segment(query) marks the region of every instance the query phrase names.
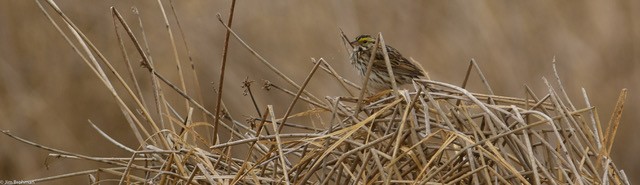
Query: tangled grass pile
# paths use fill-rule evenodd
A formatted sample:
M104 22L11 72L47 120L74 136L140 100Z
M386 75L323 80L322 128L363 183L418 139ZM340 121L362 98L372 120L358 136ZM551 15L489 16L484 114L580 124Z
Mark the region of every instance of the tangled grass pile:
M261 107L247 104L247 111L256 111L259 115L247 122L230 116L219 98L216 111L209 111L196 99L186 94L183 85L175 85L158 73L140 43L116 9L112 9L119 41L123 44L131 43L137 48L144 67L148 69L156 95L155 110L151 110L142 100L137 78L128 83L82 32L52 1L47 2L64 22L60 27L52 16L41 6L50 19L112 93L140 144L136 149L121 144L94 125L99 134L116 145L130 152L130 156L105 158L82 155L47 147L23 139L3 130L4 134L29 144L51 151L51 157L74 158L105 163L107 167L33 180L39 182L88 174L92 183L112 181L131 184L384 184L629 184L624 172L616 167L610 158L610 153L626 94L623 90L611 120L603 130L596 107L591 106L585 92L582 98L588 107L576 109L559 82L556 89L547 81L547 95L536 95L527 87L526 98L507 97L494 95L475 62L471 61L466 77L476 68L489 93L483 94L468 92L465 88L467 80L460 86L424 79L415 80L411 90L394 89L366 99L361 92L359 96L329 97L323 100L304 89L318 69L332 75L347 93L360 88L338 75L324 59L314 60L315 65L302 85L298 85L257 53L228 27L228 37L234 36L262 62L287 81L295 89L291 90L267 82L266 87L290 94L292 99L285 115L280 118L274 114L274 106ZM175 109L180 105L173 105L162 98L172 95L168 91L176 92L187 101L188 111L184 116ZM310 115L329 118L314 120L324 128L288 122L289 118ZM311 105L307 111L294 112L293 107L298 102ZM111 81L118 81L125 93L120 95ZM132 42L124 42L120 34L123 29ZM206 115L204 120L193 120L194 115L202 113ZM116 79L109 79L105 73L113 73ZM251 96L251 87L248 81L245 87ZM123 97L132 98L131 102L123 102ZM151 117L153 111L163 117ZM161 91L160 86L171 89Z

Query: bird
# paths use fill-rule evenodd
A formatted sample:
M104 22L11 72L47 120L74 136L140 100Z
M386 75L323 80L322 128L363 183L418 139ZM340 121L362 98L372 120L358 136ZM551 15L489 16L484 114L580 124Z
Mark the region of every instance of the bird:
M424 77L425 74L420 67L403 56L397 49L385 44L391 66L395 80L397 86L408 84L411 84L413 79ZM350 58L352 64L356 68L360 75L364 80L366 73L368 64L374 47L376 43L376 39L369 35L365 34L357 37L350 44L353 48ZM366 89L371 93L376 93L385 90L392 89L391 79L387 69L382 48L378 47L376 50L371 72Z

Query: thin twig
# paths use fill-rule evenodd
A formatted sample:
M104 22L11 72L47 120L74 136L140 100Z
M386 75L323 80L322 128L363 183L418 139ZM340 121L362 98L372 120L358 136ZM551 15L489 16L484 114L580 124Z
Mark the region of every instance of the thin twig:
M298 91L295 97L292 101L287 110L282 120L283 123L287 123L286 122L295 104L304 90L311 79L315 73L321 62L317 62L314 66L309 74L306 78L301 87ZM283 127L280 124L280 128L279 126L278 131L281 131Z
M362 100L366 91L369 90L368 86L369 77L371 74L372 70L373 62L375 58L375 54L374 54L372 55L371 55L369 60L368 60L366 73L364 75L362 86L362 88L358 97L354 113L354 117L358 114L361 108ZM376 53L380 45L379 40L381 39L377 36L374 46L372 50L372 53Z
M378 35L380 43L382 49L383 55L386 65L388 76L389 74L391 84L394 91L394 95L398 95L399 93L398 88L395 77L393 72L393 68L389 58L387 48L385 43L381 31ZM372 55L375 56L375 49L374 51Z
M262 117L262 114L259 109L257 103L251 90L251 85L254 81L248 79L248 77L246 77L244 81L241 83L243 83L242 88L244 88L245 89L243 93L244 96L249 95L250 99L251 98L253 105L256 110L257 113L259 117Z
M482 82L485 86L491 95L493 95L495 94L489 84L487 80L482 72L479 67L476 61L472 57L471 62L476 70L482 81Z
M219 122L218 124L221 109L220 111L221 104L221 100L223 92L223 86L224 80L225 70L227 59L228 48L230 36L230 30L226 30L225 37L222 58L222 62L220 70L220 75L217 92L216 103L216 107L215 111L213 132L212 143L215 144L217 143ZM233 16L235 8L236 0L232 0L228 19L227 24L230 28L233 20Z
M184 78L182 67L177 49L175 42L174 36L163 4L161 0L157 0L157 2L161 11L162 17L163 15L164 27L165 27L169 37L170 43L172 50L176 67L178 72L179 79L181 90L186 94L187 94L187 90L186 85ZM185 100L185 110L188 110L190 106L188 100Z
M221 18L218 13L218 19L225 28L230 31L233 36L248 50L264 64L277 74L279 76L290 84L300 90L300 86L288 77L265 59L260 55L253 49L243 40L227 25L223 22ZM306 95L318 102L321 102L321 100L314 96L314 95L307 91L303 91L305 95Z

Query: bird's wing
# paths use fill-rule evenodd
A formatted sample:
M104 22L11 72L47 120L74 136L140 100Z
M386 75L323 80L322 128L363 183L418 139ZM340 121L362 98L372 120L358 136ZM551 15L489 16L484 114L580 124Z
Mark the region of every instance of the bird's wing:
M394 74L405 75L410 76L421 77L425 76L421 69L415 64L409 60L405 58L394 48L387 45L387 51L390 58L391 59L391 56L399 56L400 59L398 60L390 60L392 66L394 66L393 70ZM383 52L379 51L381 52L376 52L376 59L373 65L374 68L381 68L386 69L386 64L384 61L384 57Z

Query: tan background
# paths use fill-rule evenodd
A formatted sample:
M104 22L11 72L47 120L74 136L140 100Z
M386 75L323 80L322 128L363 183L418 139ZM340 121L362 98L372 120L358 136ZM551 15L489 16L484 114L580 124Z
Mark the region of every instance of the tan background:
M361 33L375 34L381 31L387 43L397 48L406 56L420 61L433 79L455 84L461 84L469 59L476 58L497 95L523 97L525 84L531 86L540 97L547 91L542 76L554 81L551 62L555 55L560 74L569 94L578 107L584 107L580 88L585 87L603 122L607 122L621 88L628 88L630 92L614 147L613 160L635 182L639 182L640 164L637 153L640 149L640 126L632 120L640 120L640 98L636 95L640 87L640 1L590 1L582 3L577 1L492 1L487 3L478 1L333 1L316 2L282 1L238 1L233 28L263 56L299 83L311 68L310 58L324 58L347 78L359 83L359 78L347 61L347 55L339 37L339 26L351 37ZM130 157L127 153L98 136L86 120L91 120L118 140L135 148L136 143L115 102L106 89L58 33L33 1L0 0L0 128L41 144L88 155ZM154 60L161 66L160 71L176 82L175 68L167 33L163 26L160 11L155 1L89 1L72 0L58 2L60 6L120 70L125 70L115 37L109 6L116 6L131 24L138 25L130 10L134 4L140 9ZM176 1L175 6L200 77L206 106L213 110L212 82L217 82L224 30L215 17L218 12L226 17L230 1ZM46 152L0 135L0 180L25 180L105 166L101 164L70 160L50 160L49 169L45 167ZM259 82L268 79L285 86L236 41L232 39L224 98L235 116L255 115L247 97L242 97L241 81L246 77ZM260 105L274 104L281 111L291 98L280 93L260 91L258 82L254 88ZM333 81L312 80L309 88L321 96L344 94ZM86 176L52 183L70 182L87 183ZM141 79L148 82L148 75L136 65L136 72ZM179 41L182 62L187 62L184 48ZM142 83L147 96L151 98L148 83ZM484 92L476 84L470 89ZM327 78L327 74L319 74L318 78ZM138 36L141 29L135 26Z

